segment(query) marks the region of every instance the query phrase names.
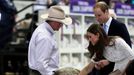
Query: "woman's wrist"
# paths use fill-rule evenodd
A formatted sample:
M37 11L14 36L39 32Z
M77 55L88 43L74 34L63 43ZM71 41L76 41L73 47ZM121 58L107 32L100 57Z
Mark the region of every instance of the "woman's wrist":
M89 60L93 63L96 63L93 59Z

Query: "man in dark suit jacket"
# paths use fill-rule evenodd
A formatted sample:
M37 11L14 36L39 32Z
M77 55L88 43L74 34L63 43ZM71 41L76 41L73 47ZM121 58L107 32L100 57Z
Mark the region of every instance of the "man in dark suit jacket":
M114 19L112 19L108 33L108 35L113 36L117 35L118 36L122 37L131 48L131 43L130 36L125 24L122 23Z
M109 11L108 5L104 2L97 2L93 8L94 13L97 21L102 25L102 27L106 26L105 28L107 29L104 29L109 36L119 36L123 38L130 47L131 47L131 43L130 36L126 27L126 25L116 20L110 16ZM113 71L114 66L114 62L110 62L109 60L109 65L108 65L104 67L99 70L95 68L91 74L88 75L107 75L111 72ZM102 64L101 64L101 65L105 66Z
M110 36L119 36L123 38L130 47L131 47L131 43L130 36L125 24L122 23L118 21L111 17L109 13L109 9L107 4L103 2L99 2L95 4L94 8L94 12L96 19L99 23L103 25L106 24L108 27L108 29L106 33Z

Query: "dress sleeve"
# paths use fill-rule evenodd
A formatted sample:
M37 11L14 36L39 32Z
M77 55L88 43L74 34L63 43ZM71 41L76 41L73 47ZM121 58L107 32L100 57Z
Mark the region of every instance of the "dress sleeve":
M122 57L126 56L124 57L130 60L134 59L134 52L126 42L121 38L117 38L116 41L117 50L119 50L122 55Z

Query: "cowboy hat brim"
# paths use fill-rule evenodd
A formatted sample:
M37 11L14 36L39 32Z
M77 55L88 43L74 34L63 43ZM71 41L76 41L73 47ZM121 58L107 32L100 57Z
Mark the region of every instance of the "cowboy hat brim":
M66 25L68 25L72 24L72 20L71 17L67 16L66 15L65 19L61 19L55 18L51 17L53 18L49 17L49 14L47 13L42 15L41 14L41 18L45 20L47 20L54 21L62 23Z

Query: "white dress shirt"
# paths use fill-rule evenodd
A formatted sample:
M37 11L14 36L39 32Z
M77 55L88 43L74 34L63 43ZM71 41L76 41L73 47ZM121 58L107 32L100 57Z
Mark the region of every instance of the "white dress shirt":
M104 26L105 25L106 25L106 29L104 29L107 35L109 30L109 29L112 19L112 17L110 17L106 23L102 25ZM105 27L103 27L103 28L104 28Z
M29 44L28 59L28 63L30 68L38 71L42 74L40 75L53 75L53 71L57 70L59 65L59 52L58 50L56 41L54 37L54 30L49 26L51 25L47 25L49 24L45 22L43 23L37 27L32 36Z

